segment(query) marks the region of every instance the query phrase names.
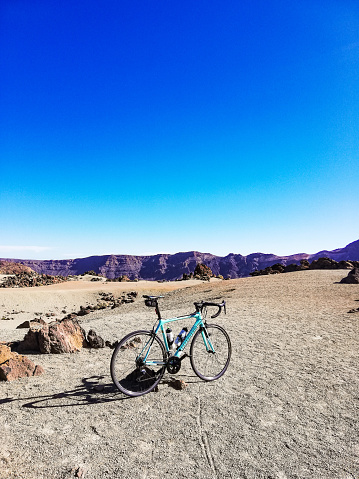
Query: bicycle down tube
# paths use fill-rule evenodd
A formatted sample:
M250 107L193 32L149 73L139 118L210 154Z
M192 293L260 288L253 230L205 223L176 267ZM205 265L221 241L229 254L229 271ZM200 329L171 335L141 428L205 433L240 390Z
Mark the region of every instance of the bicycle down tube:
M170 349L168 345L167 337L165 332L164 325L171 322L195 318L196 320L190 330L181 344L177 349L173 356L179 357L180 352L182 352L195 333L199 327L203 327L202 334L203 340L207 350L212 349L210 350L214 351L213 347L208 337L204 332L205 328L202 316L198 313L194 313L196 314L187 315L179 317L167 319L160 319L157 326L154 330L154 334L157 335L158 331L161 330L162 335L165 346L167 353L169 353ZM159 361L157 364L161 364ZM145 360L146 360L146 355Z

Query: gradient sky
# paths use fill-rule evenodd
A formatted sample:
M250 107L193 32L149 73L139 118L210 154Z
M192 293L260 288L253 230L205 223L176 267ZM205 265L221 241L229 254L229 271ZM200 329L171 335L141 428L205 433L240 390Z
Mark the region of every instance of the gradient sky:
M101 0L1 0L0 9L0 257L48 259L70 258L101 254L149 254L196 250L216 254L264 252L282 255L342 247L359 238L359 2L355 0L286 0L189 0Z

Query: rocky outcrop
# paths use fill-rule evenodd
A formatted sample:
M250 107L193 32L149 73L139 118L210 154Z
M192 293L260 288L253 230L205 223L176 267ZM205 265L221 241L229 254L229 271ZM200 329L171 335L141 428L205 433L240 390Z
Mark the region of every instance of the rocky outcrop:
M11 274L28 273L32 273L34 272L30 267L23 265L20 261L19 263L15 263L11 261L0 260L0 274Z
M45 274L40 274L33 272L21 272L23 273L16 274L12 276L7 277L4 281L0 283L0 287L4 288L25 287L30 287L41 286L60 283L68 280L68 278L63 276L53 276Z
M85 332L79 324L77 320L73 319L66 319L59 322L58 321L43 325L33 326L28 331L23 340L13 347L17 352L34 351L46 354L53 353L53 354L68 353L72 353L78 351L83 347L87 345Z
M0 344L0 380L10 381L24 377L37 376L44 373L44 369L25 356L19 354L11 351L10 347L4 344Z
M214 276L220 275L233 278L249 276L252 272L270 267L280 262L284 267L291 264L300 265L301 260L312 261L322 257L326 257L339 262L345 262L349 260L359 261L359 239L343 248L330 251L323 251L311 255L303 253L287 256L278 256L270 254L254 253L247 256L232 253L224 257L217 256L207 253L202 253L194 251L171 254L162 254L147 256L113 255L98 256L69 260L10 260L14 262L20 262L37 272L55 276L61 275L65 276L82 274L90 270L111 279L127 276L131 280L139 279L154 280L174 280L182 278L184 274L189 275L194 272L197 263L203 263L211 269Z
M51 353L55 354L66 353L71 353L80 351L83 346L86 346L86 339L84 331L76 320L65 320L60 322L51 323L39 329L38 334L38 339L40 352L47 354Z
M351 269L355 266L353 265L357 262L352 262L341 260L343 261L338 262L335 260L331 258L327 257L322 257L312 261L310 265L310 269Z
M311 263L307 260L302 260L299 262L300 264L293 263L286 266L280 263L271 266L261 270L256 270L250 273L251 276L270 275L268 274L284 273L298 271L310 269L351 269L359 267L359 261L343 261L338 262L329 258L325 257L323 258L319 258Z
M50 354L73 353L79 351L82 347L97 348L103 348L106 346L112 347L112 344L106 342L91 328L86 337L86 333L75 318L67 318L63 320L54 322L48 324L44 323L35 323L31 322L31 327L22 340L12 344L12 350L18 353L25 352L38 352L44 354Z
M198 263L195 268L194 273L194 277L203 280L208 280L208 282L212 276L213 278L213 274L212 271L209 267L202 263Z
M348 273L347 277L344 277L340 282L340 283L349 284L359 284L359 267L356 267Z

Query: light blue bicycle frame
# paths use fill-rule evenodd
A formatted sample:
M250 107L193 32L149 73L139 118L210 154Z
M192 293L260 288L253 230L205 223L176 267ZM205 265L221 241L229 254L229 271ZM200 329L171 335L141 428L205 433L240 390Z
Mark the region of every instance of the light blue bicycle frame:
M142 350L139 356L149 347L143 359L145 364L154 366L165 365L165 361L147 361L147 358L154 340L154 336L161 330L164 344L165 344L166 351L169 355L170 350L168 345L167 336L164 327L167 323L194 318L195 322L186 336L184 340L172 356L180 358L183 350L194 335L198 328L201 328L201 334L207 351L215 352L214 348L208 336L202 316L200 312L197 312L192 314L168 319L159 319L157 325L153 330L153 336L149 340Z

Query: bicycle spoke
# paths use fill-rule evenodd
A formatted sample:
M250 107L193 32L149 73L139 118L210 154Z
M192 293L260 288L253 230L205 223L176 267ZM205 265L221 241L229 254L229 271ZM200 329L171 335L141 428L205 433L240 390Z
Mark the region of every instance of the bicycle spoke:
M198 331L194 337L192 342L190 351L192 368L197 375L202 379L209 381L217 379L223 375L227 368L230 360L231 352L231 346L229 336L223 328L217 325L207 325L206 330L209 335L209 341L205 341L202 336L205 332Z
M157 385L164 373L165 351L163 344L156 336L154 340L150 331L139 331L130 334L121 341L116 348L113 354L111 362L111 374L115 384L121 392L131 396L138 396L149 392ZM147 366L146 361L152 362ZM154 362L163 363L155 365Z

